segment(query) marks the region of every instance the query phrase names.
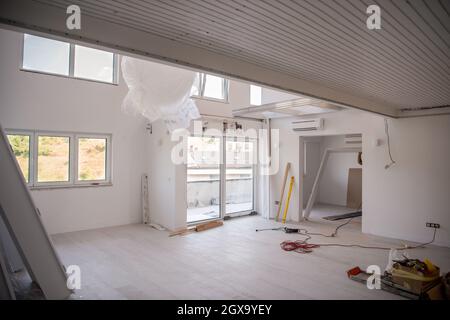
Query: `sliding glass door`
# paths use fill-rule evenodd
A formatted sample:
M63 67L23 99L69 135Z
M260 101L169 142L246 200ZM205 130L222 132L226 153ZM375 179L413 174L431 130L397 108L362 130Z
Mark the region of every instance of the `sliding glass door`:
M187 222L192 223L207 220L239 215L248 214L254 210L255 186L254 172L256 160L256 140L239 138L202 137L192 136L188 138L187 153Z
M225 169L226 183L225 189L226 191L226 196L225 215L232 215L247 214L254 210L254 189L255 184L254 177L255 158L256 154L256 144L255 140L244 140L241 138L227 138L225 147L226 161Z

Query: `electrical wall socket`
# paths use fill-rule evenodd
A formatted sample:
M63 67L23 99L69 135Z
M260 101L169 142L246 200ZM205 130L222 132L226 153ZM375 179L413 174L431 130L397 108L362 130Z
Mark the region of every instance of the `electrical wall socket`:
M431 223L427 222L426 225L426 227L438 229L440 228L440 224L436 223Z

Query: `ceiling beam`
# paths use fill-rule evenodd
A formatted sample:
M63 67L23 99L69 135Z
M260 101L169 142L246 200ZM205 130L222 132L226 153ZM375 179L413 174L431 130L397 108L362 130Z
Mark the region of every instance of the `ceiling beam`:
M397 105L395 106L361 97L356 94L341 91L295 77L234 58L158 36L121 25L108 22L85 15L81 5L81 30L67 30L66 25L67 14L63 9L29 0L1 0L0 5L0 27L38 35L50 35L55 38L62 39L69 39L74 42L90 44L94 46L106 47L116 52L144 58L155 61L161 61L168 64L182 66L190 69L199 70L286 91L324 100L341 106L354 108L392 117L398 117Z

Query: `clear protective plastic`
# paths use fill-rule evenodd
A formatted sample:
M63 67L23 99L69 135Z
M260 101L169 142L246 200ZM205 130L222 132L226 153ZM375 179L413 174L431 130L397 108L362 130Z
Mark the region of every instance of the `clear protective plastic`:
M122 103L122 109L129 114L142 115L151 122L161 119L165 122L170 132L179 128L188 128L192 119L196 119L200 117L199 112L195 103L190 96L192 86L196 77L196 72L149 61L123 56L121 63L121 68L123 77L129 89L127 94Z

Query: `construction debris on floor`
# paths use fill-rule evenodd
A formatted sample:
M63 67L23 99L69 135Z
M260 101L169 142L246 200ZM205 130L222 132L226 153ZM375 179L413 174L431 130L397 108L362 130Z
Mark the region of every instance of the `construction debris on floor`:
M224 225L223 224L223 221L219 220L214 220L216 221L212 221L199 224L195 226L195 231L198 232L206 230L220 226Z
M381 277L381 289L404 297L409 299L432 300L439 300L450 299L449 285L450 277L450 272L443 277L440 276L440 269L427 259L423 261L416 259L410 259L405 257L401 260L394 260L391 268L386 270ZM357 266L347 271L348 277L352 280L366 284L372 274L364 271Z
M306 238L302 240L291 241L289 240L281 242L280 246L283 250L288 251L294 251L298 253L311 253L313 248L318 248L321 246L327 246L358 247L371 248L378 249L378 247L366 247L358 245L346 244L335 243L319 244L311 244L307 242L313 237L311 236L320 236L328 238L333 238L337 236L339 229L347 225L351 222L353 218L351 218L343 224L337 226L334 231L330 234L316 233L310 233L307 229L301 228L295 228L281 227L261 229L255 229L256 232L272 230L276 231L281 230L288 234L298 234ZM388 248L381 248L384 249L390 249Z
M358 217L362 216L362 211L360 210L358 211L353 212L337 215L336 215L324 217L322 218L326 220L335 221L345 219Z
M169 236L170 237L178 235L185 235L194 232L199 232L211 229L217 227L224 225L222 220L213 220L215 221L211 221L198 224L197 225L186 228L180 229L182 230L177 230L170 233Z

